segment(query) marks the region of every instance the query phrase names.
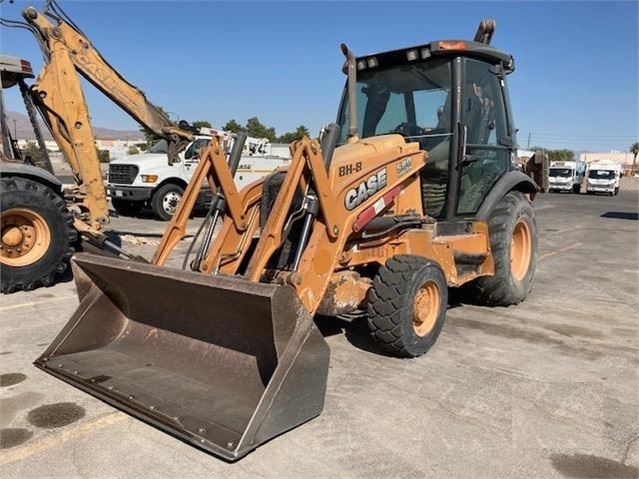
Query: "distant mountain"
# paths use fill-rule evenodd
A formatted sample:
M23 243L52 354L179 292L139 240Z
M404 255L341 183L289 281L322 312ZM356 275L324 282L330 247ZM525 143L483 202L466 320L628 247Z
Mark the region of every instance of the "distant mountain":
M18 139L34 140L35 138L28 116L17 112L9 112L7 114L7 124L12 135L14 134L14 127ZM99 140L136 140L143 139L144 135L139 130L117 130L104 128L93 126L94 136ZM52 136L42 122L39 123L45 140L53 140Z

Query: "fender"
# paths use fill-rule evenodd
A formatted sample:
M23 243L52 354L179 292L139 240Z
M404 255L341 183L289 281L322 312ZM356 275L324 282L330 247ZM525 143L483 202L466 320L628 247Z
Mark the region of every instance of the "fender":
M532 200L539 189L538 185L529 176L519 171L510 171L501 177L496 183L486 197L478 211L476 217L477 220L487 221L492 211L500 200L510 191L515 190L530 194Z
M33 179L44 184L60 194L63 185L56 177L44 169L30 165L19 163L3 162L0 163L0 177L4 178L9 177L19 177L27 179Z

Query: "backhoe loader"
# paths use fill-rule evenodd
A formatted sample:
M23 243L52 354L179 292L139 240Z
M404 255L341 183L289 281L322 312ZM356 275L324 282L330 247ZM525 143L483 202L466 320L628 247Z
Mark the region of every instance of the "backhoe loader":
M0 164L2 217L0 251L0 290L5 293L52 284L57 274L64 271L73 252L82 247L79 237L90 245L118 256L131 259L130 255L105 236L104 229L109 223L108 205L98 154L79 75L83 76L112 101L148 130L168 141L168 163L178 160L178 155L190 142L194 133L186 122L176 125L157 107L148 101L142 91L128 82L104 59L86 36L54 1L48 1L42 12L28 6L22 13L25 23L0 18L1 26L25 28L33 34L43 53L43 66L33 85L27 86L25 80L34 77L30 62L19 60L3 62L1 70L3 88L19 87L44 160L38 165L21 165L20 151L10 146L18 139L12 138L5 120L4 102L0 104L0 116L2 120L3 160ZM72 169L76 185L64 189L53 174L37 119L37 110Z
M534 179L517 169L515 133L505 79L514 69L513 57L490 46L495 22L484 20L472 40L435 41L414 47L357 57L343 44L347 79L337 119L318 139L305 138L292 144L292 164L238 191L232 179L239 159L234 148L228 159L216 138L201 153L200 164L150 264L130 262L81 253L72 260L81 305L35 364L45 371L189 443L232 462L268 440L319 415L323 407L330 350L313 321L313 316L365 313L372 336L390 355L418 358L433 346L445 321L449 288L467 285L478 301L491 305L512 305L524 300L531 290L537 257L537 229L531 202L538 190ZM163 266L178 242L184 237L186 221L195 201L198 185L206 179L216 197L180 269Z

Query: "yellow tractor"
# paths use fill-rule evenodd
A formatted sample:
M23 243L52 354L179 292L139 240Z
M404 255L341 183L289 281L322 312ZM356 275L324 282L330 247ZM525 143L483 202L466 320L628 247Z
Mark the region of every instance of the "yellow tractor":
M238 137L228 157L217 138L201 152L200 164L150 264L77 253L73 263L80 304L72 318L35 364L43 370L187 442L232 462L266 441L318 415L323 407L330 351L312 319L316 314L335 315L366 311L372 336L393 356L418 357L432 348L444 324L449 288L466 285L478 300L494 306L520 303L531 291L537 256L537 230L531 202L538 190L534 179L517 168L515 133L505 80L514 68L513 57L489 45L495 23L483 20L473 40L435 41L410 48L356 57L342 44L348 77L337 119L318 140L304 139L291 145L293 159L290 166L238 191L233 181L243 138ZM164 266L183 234L201 182L208 181L216 197L180 269Z

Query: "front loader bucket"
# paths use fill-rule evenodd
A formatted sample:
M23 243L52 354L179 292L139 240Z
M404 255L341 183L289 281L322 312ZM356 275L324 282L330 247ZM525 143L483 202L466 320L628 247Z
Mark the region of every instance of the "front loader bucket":
M323 407L330 349L291 287L249 282L240 278L213 276L83 253L74 257L73 266L81 304L67 324L35 364L40 368L126 412L207 451L231 461L238 459L262 443L319 415Z

